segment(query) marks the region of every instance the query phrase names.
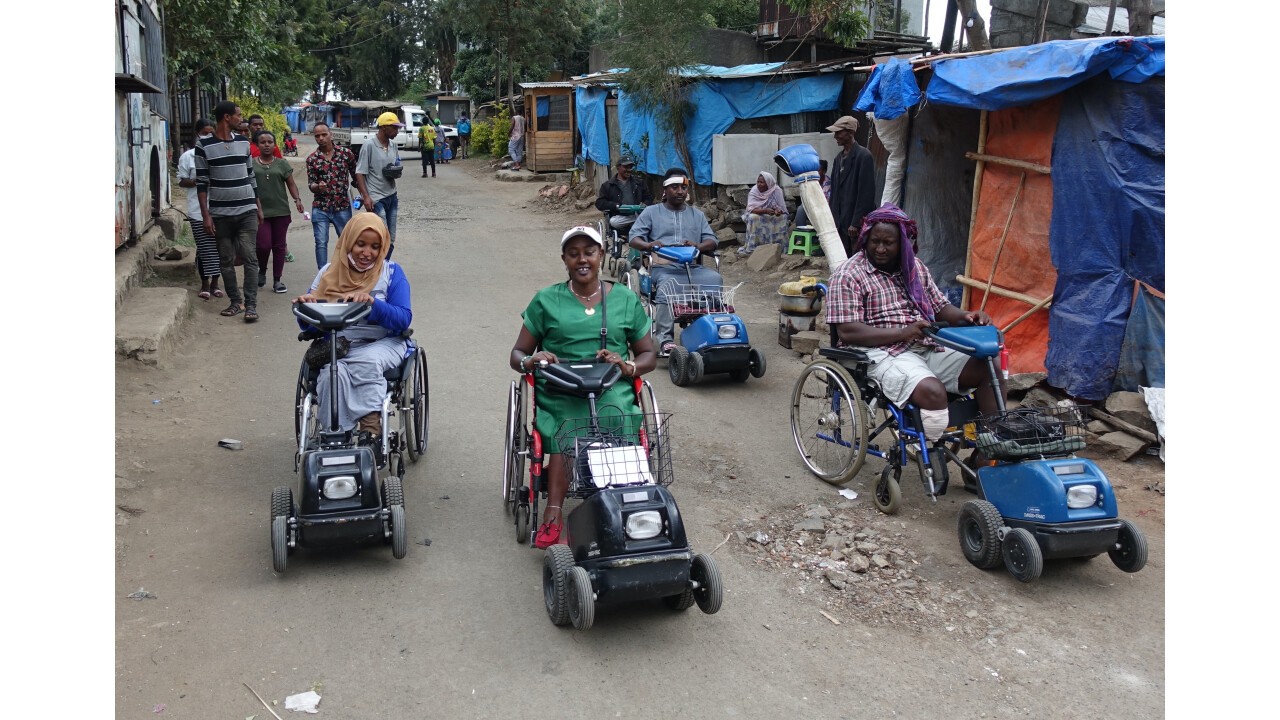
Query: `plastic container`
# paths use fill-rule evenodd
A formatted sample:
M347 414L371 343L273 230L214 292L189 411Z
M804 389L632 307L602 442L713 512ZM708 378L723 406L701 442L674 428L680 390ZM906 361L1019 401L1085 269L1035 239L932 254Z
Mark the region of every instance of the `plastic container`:
M357 198L353 198L351 205L352 205L353 210L360 210L362 203L360 197L355 197Z

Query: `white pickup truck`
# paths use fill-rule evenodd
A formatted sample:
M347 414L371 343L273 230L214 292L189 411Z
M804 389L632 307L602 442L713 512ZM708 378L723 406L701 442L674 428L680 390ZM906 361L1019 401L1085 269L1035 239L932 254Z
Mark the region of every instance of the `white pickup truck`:
M419 150L418 130L427 121L427 113L418 105L381 101L331 101L332 105L339 108L351 108L363 111L363 117L357 127L331 127L331 133L335 144L348 146L358 156L361 146L374 140L378 130L375 124L377 118L381 113L390 111L395 113L404 126L393 140L401 150Z

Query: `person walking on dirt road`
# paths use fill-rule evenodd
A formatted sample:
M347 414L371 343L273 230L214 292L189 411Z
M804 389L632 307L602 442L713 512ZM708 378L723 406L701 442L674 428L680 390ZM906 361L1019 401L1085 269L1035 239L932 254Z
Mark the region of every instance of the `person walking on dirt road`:
M256 235L263 216L256 194L256 183L248 138L232 130L242 122L239 106L225 99L214 107L216 126L212 135L197 141L195 151L198 197L206 232L216 237L221 264L221 275L231 304L219 314L226 318L244 313L245 323L257 322L257 276ZM235 275L235 261L238 253L243 259L243 297Z
M217 244L214 236L206 232L201 212L198 194L195 190L196 184L195 146L181 153L178 165L179 185L188 189L188 216L187 220L197 246L196 259L197 271L201 280L201 288L197 296L204 300L208 301L212 297L222 297L223 293L218 288L218 281L221 272ZM194 125L197 140L213 135L214 123L205 118L199 118Z
M317 268L322 268L328 261L329 227L333 227L339 237L352 216L348 187L355 174L357 163L356 158L349 148L334 145L328 123L316 122L312 130L318 148L306 158L305 163L309 190L314 194L311 213Z
M404 172L394 140L404 126L393 112L384 112L377 119L378 132L373 142L362 145L358 159L355 178L364 208L377 214L382 218L388 229L391 247L388 252L388 257L394 248L398 211L398 200L396 180Z

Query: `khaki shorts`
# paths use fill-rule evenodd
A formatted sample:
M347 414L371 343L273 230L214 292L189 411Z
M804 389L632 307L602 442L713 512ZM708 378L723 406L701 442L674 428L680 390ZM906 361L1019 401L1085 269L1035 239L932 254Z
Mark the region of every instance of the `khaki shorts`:
M936 353L932 348L914 346L897 356L891 356L882 348L862 348L873 364L867 370L868 377L876 382L885 396L895 405L901 408L908 402L916 386L925 378L936 377L941 380L947 392L962 395L971 392L973 388L960 389L958 385L959 377L969 359L968 355L948 348Z

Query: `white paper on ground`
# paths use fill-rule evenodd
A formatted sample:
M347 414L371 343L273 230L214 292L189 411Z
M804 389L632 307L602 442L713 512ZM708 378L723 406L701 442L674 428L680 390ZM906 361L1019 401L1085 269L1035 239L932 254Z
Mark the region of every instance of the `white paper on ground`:
M289 710L314 714L318 713L318 704L322 698L313 690L287 697L285 701L285 708Z
M841 496L851 500L857 498L857 493L849 488L842 488L838 491Z

